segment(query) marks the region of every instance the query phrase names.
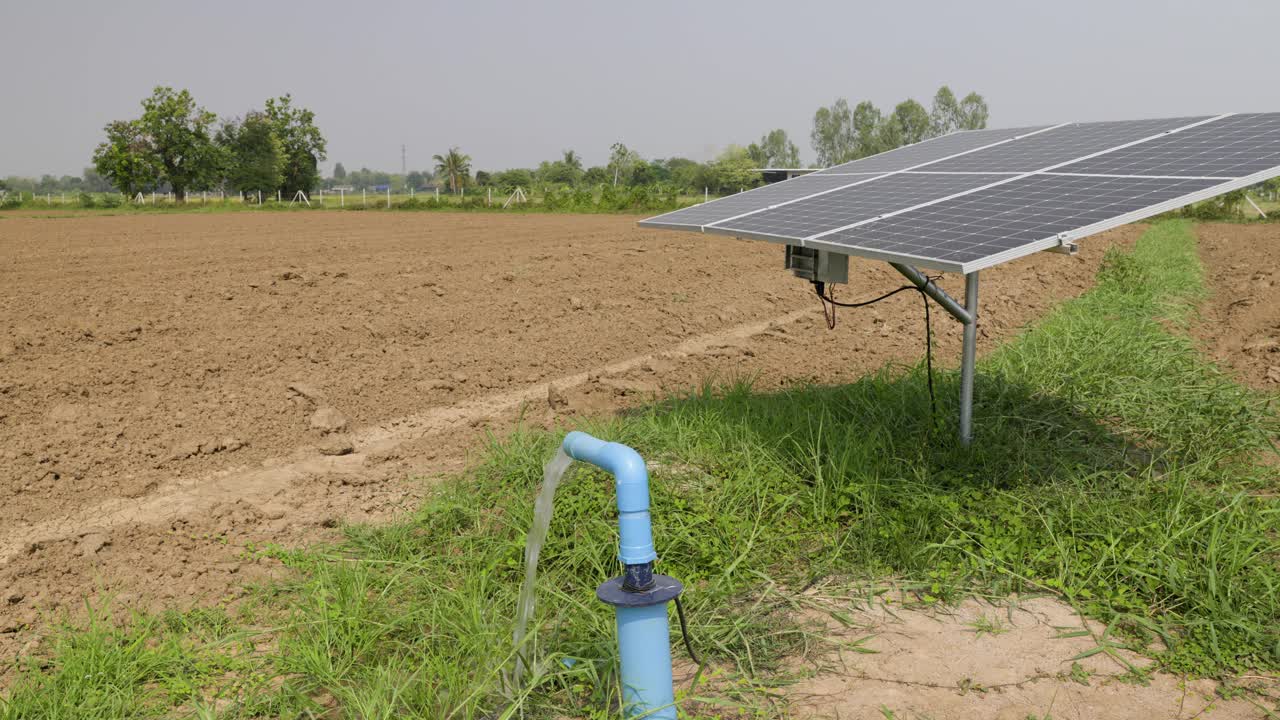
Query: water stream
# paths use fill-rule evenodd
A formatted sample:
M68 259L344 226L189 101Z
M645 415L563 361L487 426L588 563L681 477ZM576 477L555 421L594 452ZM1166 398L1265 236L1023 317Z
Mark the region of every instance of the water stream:
M547 535L552 515L554 495L557 488L573 461L562 449L557 449L555 456L545 464L542 486L535 502L533 523L527 535L525 551L525 575L519 595L513 641L517 653L514 671L511 677L510 689L517 691L521 687L526 669L525 658L529 656L531 648L524 646L529 623L533 616L535 604L535 582L539 555Z

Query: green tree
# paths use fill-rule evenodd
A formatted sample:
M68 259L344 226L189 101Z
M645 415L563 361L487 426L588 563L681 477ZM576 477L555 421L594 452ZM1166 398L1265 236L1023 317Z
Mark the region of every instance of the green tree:
M742 189L754 187L761 182L762 178L746 147L730 145L710 165L709 177L705 179L705 184L718 192L736 192Z
M491 174L486 171L477 171L475 174L475 180L476 184L483 187L491 184Z
M340 181L345 180L347 176L347 172L344 166L341 162L337 162L333 170L332 176L334 180Z
M757 167L794 168L799 167L800 163L798 147L790 141L784 129L775 129L765 134L758 143L753 143L747 147L748 153Z
M319 162L326 158L326 141L315 123L314 113L307 109L293 106L291 95L287 95L267 100L265 106L265 114L270 120L275 134L281 145L284 161L281 183L278 188L284 195L291 195L300 190L309 193L319 184L320 176L318 169Z
M854 141L854 158L861 158L881 152L879 133L884 120L882 112L872 103L868 101L861 101L854 107L852 114L852 126Z
M587 185L592 187L603 184L608 182L610 177L608 168L600 166L594 166L587 169L583 175L582 182Z
M960 129L967 130L976 130L986 128L989 117L989 108L984 98L976 92L971 92L960 101L960 108L958 124Z
M283 145L276 133L272 120L263 112L251 111L239 122L233 121L225 122L218 134L218 141L225 150L227 159L226 181L230 188L240 191L261 191L268 194L283 187L284 181L285 158Z
M105 178L95 169L91 167L85 168L82 174L84 189L89 192L110 192L113 188L110 182Z
M221 155L212 137L215 114L197 106L191 94L185 89L177 92L167 87L158 87L150 98L143 101L142 126L148 134L163 171L160 180L169 185L177 199L184 199L188 189L206 189L214 183L222 163Z
M561 163L577 173L580 173L583 169L582 161L579 155L573 150L564 150Z
M106 126L107 138L94 153L95 168L118 188L130 194L168 184L178 198L185 198L187 190L209 187L216 178L222 165L222 155L212 136L215 114L197 106L189 91L160 86L142 103L143 113L138 120L113 122Z
M931 135L936 136L945 135L960 128L962 119L959 103L953 92L948 86L944 85L938 89L933 99L930 115Z
M824 166L835 165L854 158L856 149L852 113L846 99L840 98L830 107L819 108L815 115L810 138L812 147L817 155L817 164Z
M893 111L890 121L896 124L901 134L901 140L900 145L914 144L931 137L931 125L929 112L918 102L912 99L908 99L898 104Z
M424 186L429 179L424 173L414 170L416 171L411 171L406 175L405 182L408 188L418 189Z
M612 184L617 187L620 179L625 182L629 180L631 169L640 158L637 153L629 149L620 141L612 145L608 168L613 177Z
M105 127L107 139L97 147L93 155L94 169L123 193L131 196L137 193L155 189L159 185L163 170L153 145L144 130L140 120L113 121Z
M527 169L516 168L500 172L494 173L492 179L495 185L502 189L505 192L513 192L517 187L524 188L528 188L532 187L534 181L533 174Z
M436 162L435 171L437 175L448 178L451 191L456 193L469 176L471 167L471 157L461 153L458 147L452 147L443 155L434 155L432 159Z

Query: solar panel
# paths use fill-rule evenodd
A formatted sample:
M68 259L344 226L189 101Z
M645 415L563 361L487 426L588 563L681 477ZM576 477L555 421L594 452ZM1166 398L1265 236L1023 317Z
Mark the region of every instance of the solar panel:
M1092 123L957 133L831 168L816 174L643 221L643 226L680 228L769 240L945 270L968 273L1280 175L1280 113Z
M1181 127L1207 118L1176 118L1172 119L1111 122L1077 123L1058 127L1051 131L1020 138L1005 144L933 164L923 169L942 172L1031 172Z
M756 211L781 203L811 196L817 193L847 186L876 176L857 177L837 176L833 177L812 174L765 186L641 221L642 226L650 227L699 230L704 226L749 212Z
M1020 136L1045 130L1048 126L983 130L953 133L838 165L823 170L816 174L853 173L899 171L948 158L961 153L971 152L993 144L1010 141Z
M1005 252L1016 251L1036 242L1045 243L1040 249L1058 244L1061 233L1069 233L1217 185L1217 181L1185 178L1178 179L1033 175L1025 178L853 228L810 238L805 245L858 255L857 250L910 256L966 272L974 270L973 264L996 264Z
M1243 177L1270 170L1280 165L1280 113L1245 114L1226 117L1148 142L1060 168L1061 172L1218 177Z
M972 174L948 175L926 175L900 173L882 177L873 182L857 185L778 207L711 225L708 230L799 240L830 229L873 218L906 207L942 199L950 195L980 187L1004 178L1000 175Z

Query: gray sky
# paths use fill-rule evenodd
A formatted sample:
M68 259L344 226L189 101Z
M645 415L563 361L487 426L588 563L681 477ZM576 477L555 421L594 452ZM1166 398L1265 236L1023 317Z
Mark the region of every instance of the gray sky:
M15 2L0 7L0 175L80 174L108 121L137 116L141 99L158 83L189 88L201 104L223 116L240 114L271 96L292 92L297 102L314 110L329 143L329 162L399 171L401 142L408 146L409 169L430 167L430 156L456 144L473 157L475 170L530 166L572 147L590 164L604 164L610 143L621 140L647 158L681 155L704 160L728 143L750 143L770 128L784 127L811 162L808 135L814 110L843 96L854 102L868 98L884 109L909 96L927 104L939 84L948 84L960 95L977 89L992 106L991 126L1280 109L1280 56L1275 49L1280 3L1273 0L1065 0L810 2L804 0L675 2L667 0L636 2L298 2Z

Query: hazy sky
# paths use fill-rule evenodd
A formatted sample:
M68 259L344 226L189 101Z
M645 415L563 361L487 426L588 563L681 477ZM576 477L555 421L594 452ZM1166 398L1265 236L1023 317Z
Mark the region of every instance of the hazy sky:
M814 110L839 98L870 99L884 109L909 96L927 104L937 86L947 83L960 95L976 89L988 98L992 126L1280 109L1280 3L1275 0L1065 0L813 2L790 0L763 2L558 2L200 2L25 2L6 0L0 10L0 175L80 174L108 121L138 115L138 102L157 84L185 87L208 109L227 117L261 105L265 98L291 92L299 104L313 109L329 142L329 162L397 171L404 142L410 169L430 167L430 156L456 144L473 157L475 170L534 165L572 147L590 164L604 164L610 143L620 140L649 159L679 155L705 160L728 143L749 143L771 128L784 127L812 162L808 136Z

